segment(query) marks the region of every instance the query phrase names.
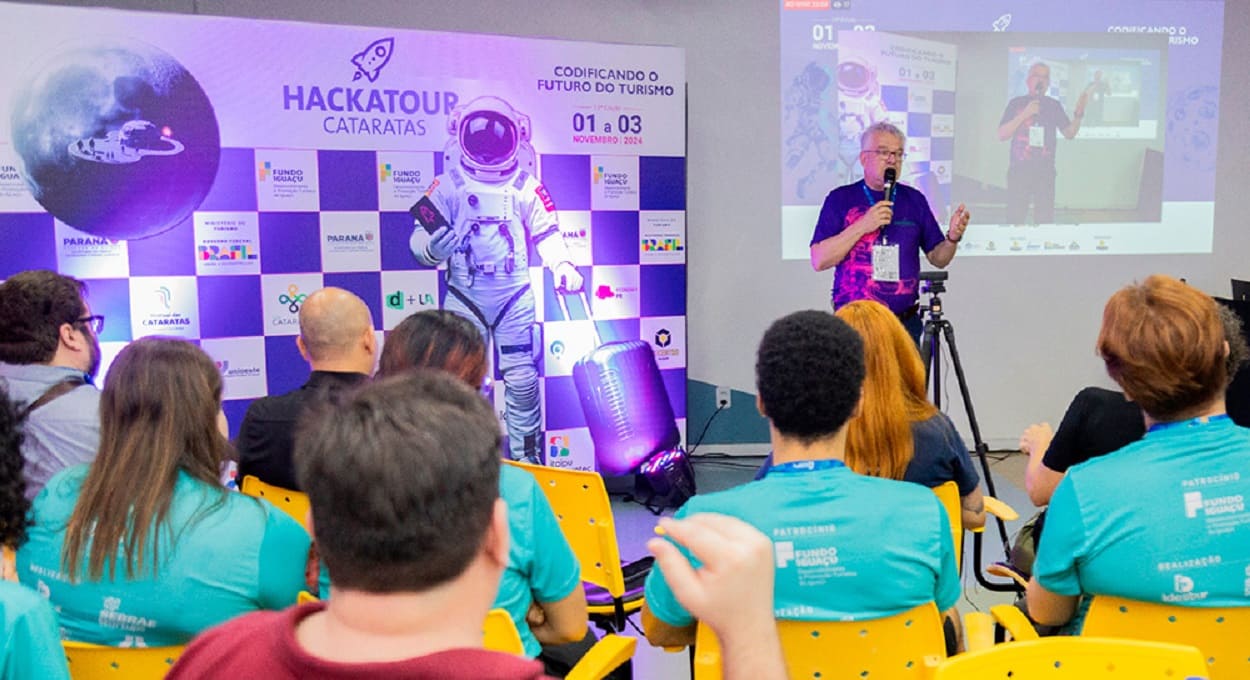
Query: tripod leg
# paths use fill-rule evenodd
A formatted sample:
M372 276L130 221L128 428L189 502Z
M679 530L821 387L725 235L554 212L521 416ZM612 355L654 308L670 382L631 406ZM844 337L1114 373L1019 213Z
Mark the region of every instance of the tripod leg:
M949 349L963 405L968 418L976 452L980 461L986 488L990 496L996 496L996 491L988 463L988 445L983 441L955 340L953 328L949 321L941 320L942 331ZM1010 546L1010 541L1005 524L1002 520L998 519L997 523L1001 539L1005 547Z

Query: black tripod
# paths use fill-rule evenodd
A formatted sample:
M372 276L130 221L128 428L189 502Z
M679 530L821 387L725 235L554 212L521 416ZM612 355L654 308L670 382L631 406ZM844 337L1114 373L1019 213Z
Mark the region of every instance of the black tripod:
M925 319L921 339L920 354L926 365L926 381L932 388L932 401L940 411L942 403L941 380L941 348L943 337L948 345L965 412L968 418L976 452L989 496L997 496L988 461L988 445L983 441L955 340L953 326L943 315L940 294L946 292L945 282L949 275L945 271L921 272L920 278L925 284L924 292L929 296L928 304L919 308ZM981 533L974 535L974 570L978 582L987 589L999 591L1017 591L1018 587L1014 583L1007 585L990 581L985 578L980 567ZM1005 523L1001 518L995 517L1001 541L1005 552L1009 549L1010 541Z

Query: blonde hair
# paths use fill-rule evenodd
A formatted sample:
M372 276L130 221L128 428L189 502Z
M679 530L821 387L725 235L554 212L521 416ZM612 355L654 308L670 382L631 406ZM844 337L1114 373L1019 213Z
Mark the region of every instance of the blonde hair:
M839 308L835 314L858 332L864 340L864 356L866 371L859 414L849 422L845 463L857 473L883 478L902 479L915 451L911 423L927 420L937 414L937 410L925 397L925 369L914 341L894 314L886 306L873 301L859 300Z

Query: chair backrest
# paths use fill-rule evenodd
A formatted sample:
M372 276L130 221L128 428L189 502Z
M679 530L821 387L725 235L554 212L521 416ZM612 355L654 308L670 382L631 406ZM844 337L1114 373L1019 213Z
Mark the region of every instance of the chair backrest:
M1081 636L1120 637L1196 646L1200 650L1209 665L1212 680L1225 680L1250 677L1250 607L1223 608L1179 606L1137 601L1101 595L1093 599L1084 621Z
M780 620L777 624L790 678L868 678L872 680L909 680L926 678L926 665L930 657L939 660L945 657L945 639L940 615L934 603L930 602L902 613L880 619L852 622ZM698 624L694 656L694 680L718 680L723 677L720 645L714 633L705 625Z
M1208 678L1206 665L1200 651L1193 646L1123 639L1057 636L1038 640L1005 643L983 650L958 655L937 664L931 680L1008 680L1061 680L1069 678L1076 680L1114 679L1119 680L1204 680Z
M593 472L557 468L505 461L533 475L550 503L565 537L580 563L582 580L601 587L614 597L621 597L625 592L625 586L611 505L601 476Z
M242 493L253 497L266 499L292 517L303 527L308 530L307 521L310 504L306 494L265 483L253 475L246 475L243 479L240 489Z
M70 675L75 680L156 680L164 677L184 650L184 646L144 647L124 648L69 641L64 641L62 645L66 654Z
M953 481L949 481L931 489L937 496L948 515L952 531L954 551L956 558L957 567L961 566L962 554L962 543L964 531L962 524L962 508L958 485Z
M507 610L496 608L489 611L483 625L483 646L489 650L520 655L524 655L524 646L514 622Z

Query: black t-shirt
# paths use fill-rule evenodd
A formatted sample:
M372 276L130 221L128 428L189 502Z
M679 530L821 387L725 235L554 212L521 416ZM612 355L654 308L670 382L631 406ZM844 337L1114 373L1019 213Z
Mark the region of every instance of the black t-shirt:
M1052 470L1062 473L1072 466L1119 449L1141 438L1146 431L1140 406L1127 400L1121 392L1094 387L1087 387L1079 392L1069 406L1043 458L1043 464Z

